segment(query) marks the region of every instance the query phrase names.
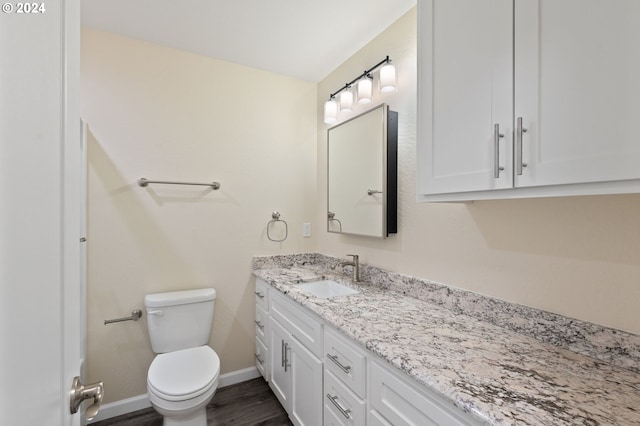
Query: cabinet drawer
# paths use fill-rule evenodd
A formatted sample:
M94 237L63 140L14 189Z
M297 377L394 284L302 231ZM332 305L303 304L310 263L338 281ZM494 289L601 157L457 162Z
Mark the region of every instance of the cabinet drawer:
M256 366L262 376L268 381L267 375L269 370L267 364L269 359L268 354L267 346L265 345L264 341L257 337L256 336L255 343L255 354Z
M325 369L324 374L324 405L325 421L324 425L339 425L364 426L366 422L366 403L351 391L329 371Z
M256 305L261 306L264 310L268 310L268 292L269 286L266 282L259 278L256 278L255 289L255 295Z
M332 410L325 405L323 411L323 426L345 426L349 424L347 419L344 418L341 414L337 414Z
M323 339L322 323L313 317L302 308L277 291L272 291L269 296L269 313L271 317L275 319L296 339L317 357L322 359Z
M467 419L462 411L458 411L453 405L437 395L429 393L427 389L421 389L406 379L400 377L399 373L392 372L390 368L374 362L369 362L369 402L372 415L383 417L386 422L395 426L416 426L439 425L455 426L475 424L471 419ZM385 424L382 419L376 419L378 424Z
M324 363L325 369L330 371L361 398L365 398L366 380L365 382L366 370L366 356L362 350L361 352L354 342L349 341L334 330L326 326L324 338Z
M266 311L260 305L256 304L255 319L255 328L256 334L263 342L267 342L266 334L269 321L268 320L268 315Z

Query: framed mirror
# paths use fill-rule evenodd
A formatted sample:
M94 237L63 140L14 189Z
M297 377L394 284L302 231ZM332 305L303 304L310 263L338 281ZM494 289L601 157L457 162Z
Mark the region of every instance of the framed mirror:
M328 129L328 195L327 228L328 232L386 238L390 234L397 232L397 112L391 111L385 103L349 120Z

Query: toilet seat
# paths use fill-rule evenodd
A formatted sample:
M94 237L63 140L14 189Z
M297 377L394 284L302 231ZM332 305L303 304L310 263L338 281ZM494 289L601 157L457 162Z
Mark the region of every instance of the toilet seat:
M212 387L217 385L220 368L220 359L213 349L206 345L157 355L149 367L147 380L149 392L166 401L182 401L192 399L211 390Z

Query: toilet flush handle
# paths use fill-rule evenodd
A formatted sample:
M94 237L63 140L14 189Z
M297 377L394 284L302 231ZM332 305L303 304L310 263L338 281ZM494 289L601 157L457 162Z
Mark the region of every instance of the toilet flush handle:
M163 311L161 310L149 310L147 311L148 315L159 316L163 316Z

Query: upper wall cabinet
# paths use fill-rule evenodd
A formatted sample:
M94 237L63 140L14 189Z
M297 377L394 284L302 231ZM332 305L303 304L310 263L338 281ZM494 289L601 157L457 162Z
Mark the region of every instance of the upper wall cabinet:
M640 111L640 0L626 0L425 0L419 2L418 198L425 201L454 201L483 199L640 192L640 137L635 125Z

